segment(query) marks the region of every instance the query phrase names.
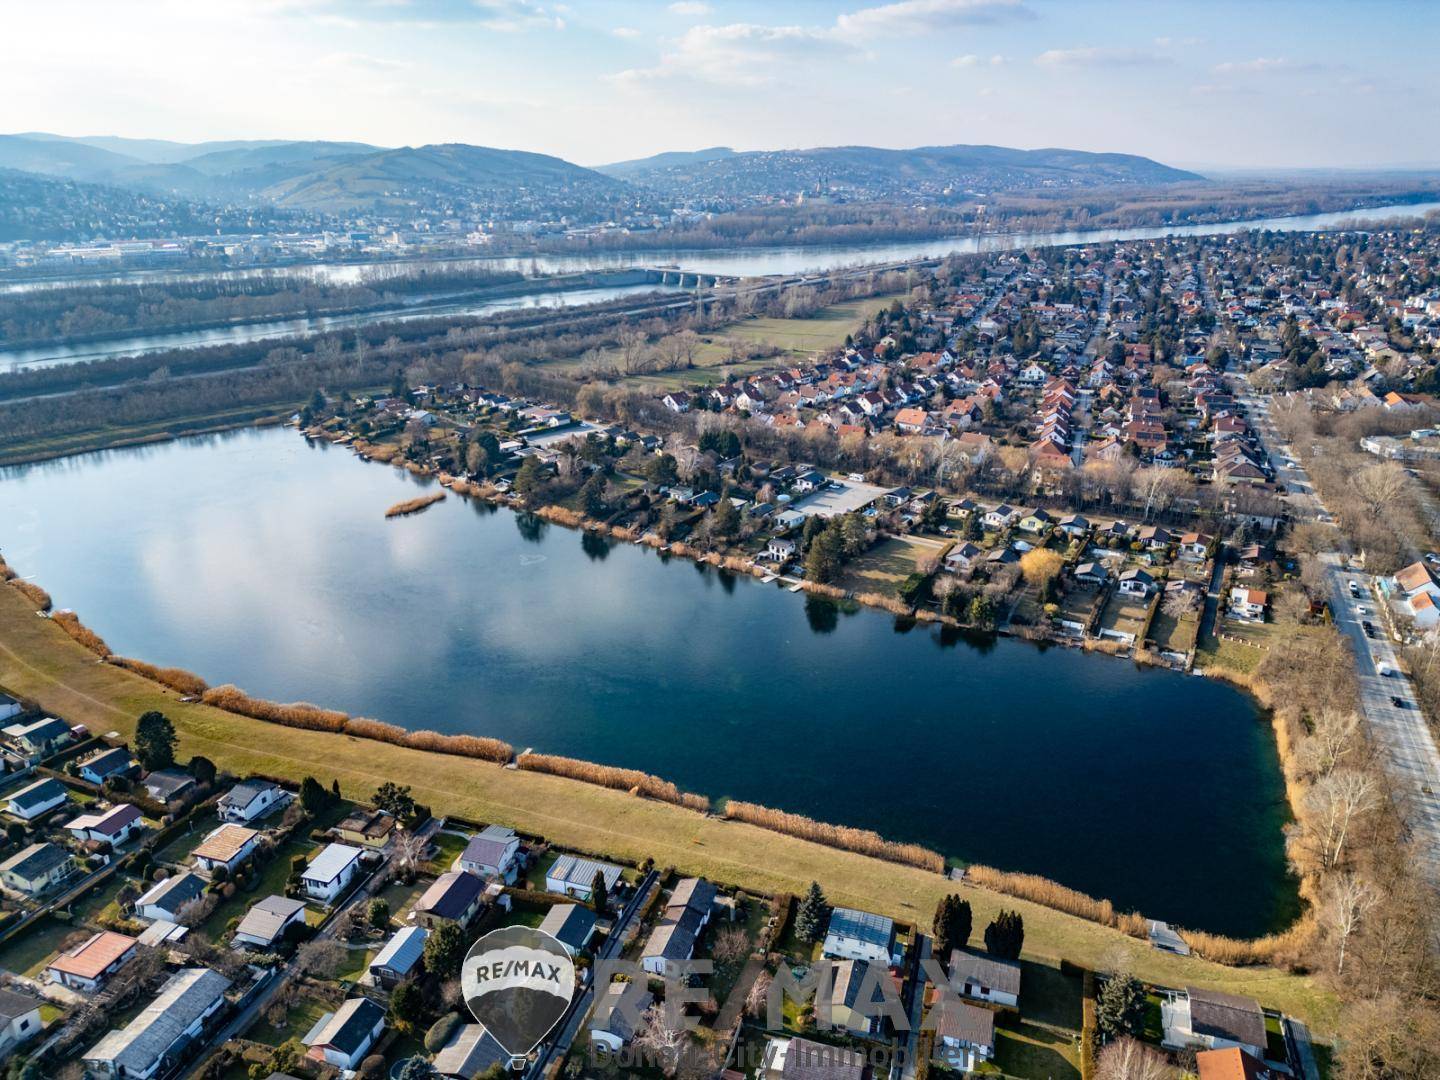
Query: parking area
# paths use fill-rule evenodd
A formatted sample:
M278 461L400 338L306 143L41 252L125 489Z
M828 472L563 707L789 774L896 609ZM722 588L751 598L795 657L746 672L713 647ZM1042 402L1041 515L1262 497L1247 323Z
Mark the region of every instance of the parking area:
M831 517L862 509L882 496L891 489L853 480L833 477L828 487L795 503L792 508L807 516Z

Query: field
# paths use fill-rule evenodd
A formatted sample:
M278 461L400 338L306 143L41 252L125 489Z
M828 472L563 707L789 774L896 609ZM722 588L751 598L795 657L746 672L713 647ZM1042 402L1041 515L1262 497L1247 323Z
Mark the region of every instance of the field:
M763 892L803 893L811 881L820 881L832 902L888 914L903 921L928 923L941 896L958 891L971 902L977 926L981 927L1003 907L1018 910L1025 917L1027 958L1052 965L1062 957L1079 964L1100 965L1118 949L1130 954L1136 976L1166 986L1200 985L1247 995L1306 1019L1319 1033L1334 1030L1336 999L1318 980L1261 967L1238 969L1155 951L1117 931L1034 904L953 882L932 874L563 778L325 733L280 727L192 703L128 671L100 663L54 624L38 616L18 590L0 587L0 687L33 700L54 715L133 738L137 716L151 708L165 712L178 728L180 755L203 754L234 775L257 772L295 779L318 773L323 784L337 778L346 797L367 800L386 779L412 786L414 796L440 813L502 823L576 849L635 862L652 856L656 864Z
M845 564L837 585L854 593L875 592L894 597L900 583L916 570L917 561L922 558L938 558L943 546L934 540L916 537L896 537L884 540L862 555Z
M1148 608L1148 600L1126 598L1117 591L1110 595L1100 619L1099 626L1100 631L1114 631L1138 637L1143 628Z

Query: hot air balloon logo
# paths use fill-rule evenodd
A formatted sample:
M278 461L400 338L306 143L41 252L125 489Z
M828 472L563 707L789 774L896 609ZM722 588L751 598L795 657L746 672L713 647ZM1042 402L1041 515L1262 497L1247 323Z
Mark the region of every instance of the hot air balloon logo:
M481 937L470 949L461 969L461 987L467 1005L475 1018L513 1059L523 1059L550 1033L569 1008L576 986L576 972L568 949L553 936L522 925L498 929Z

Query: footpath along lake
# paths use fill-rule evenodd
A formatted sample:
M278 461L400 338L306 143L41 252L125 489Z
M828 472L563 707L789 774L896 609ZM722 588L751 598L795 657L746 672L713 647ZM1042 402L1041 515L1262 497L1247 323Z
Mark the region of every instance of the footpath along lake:
M186 669L278 701L303 699L408 726L498 736L522 747L646 769L698 793L742 798L924 844L957 858L1043 874L1157 918L1246 937L1283 926L1297 911L1296 887L1285 871L1281 829L1288 817L1273 735L1250 699L1227 685L1082 653L1006 640L976 642L869 610L850 610L452 496L416 517L386 521L383 510L429 484L285 429L268 428L95 454L0 471L0 552L124 654Z

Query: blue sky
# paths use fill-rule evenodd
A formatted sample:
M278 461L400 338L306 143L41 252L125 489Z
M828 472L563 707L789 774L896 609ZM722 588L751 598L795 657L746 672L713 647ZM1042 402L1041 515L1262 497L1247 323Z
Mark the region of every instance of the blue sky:
M182 139L336 138L395 145L458 141L539 151L592 165L667 150L723 145L746 149L861 143L886 146L973 143L1135 152L1175 164L1212 167L1353 167L1440 162L1440 83L1433 52L1440 35L1440 4L1389 2L1100 2L1096 0L770 0L599 0L50 0L5 4L0 16L0 131L42 130Z

